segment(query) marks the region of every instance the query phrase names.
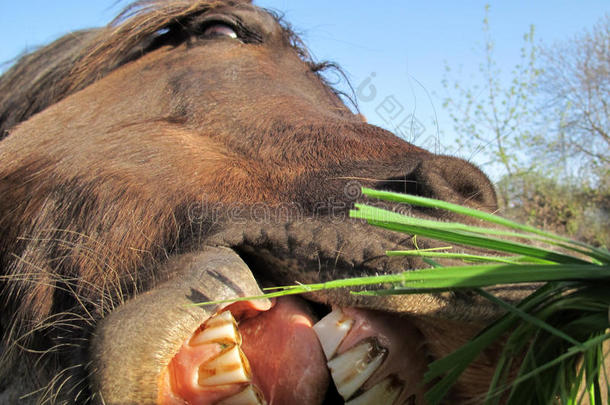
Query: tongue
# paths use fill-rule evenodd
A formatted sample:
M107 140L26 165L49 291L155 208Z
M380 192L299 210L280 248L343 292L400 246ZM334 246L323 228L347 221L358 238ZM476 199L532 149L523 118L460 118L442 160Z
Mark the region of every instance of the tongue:
M255 383L262 391L269 404L321 404L329 384L329 374L322 348L312 327L316 320L304 301L293 297L280 298L272 309L256 317L240 323L239 328L243 338L242 349L250 361Z
M258 308L237 303L226 308L240 321L238 327L239 333L231 331L235 322L232 316L225 312L211 318L182 347L172 360L162 380L160 403L167 405L184 404L198 405L227 404L321 404L330 382L330 378L322 348L312 327L317 320L303 300L292 297L281 297L272 308ZM234 354L229 361L223 360Z

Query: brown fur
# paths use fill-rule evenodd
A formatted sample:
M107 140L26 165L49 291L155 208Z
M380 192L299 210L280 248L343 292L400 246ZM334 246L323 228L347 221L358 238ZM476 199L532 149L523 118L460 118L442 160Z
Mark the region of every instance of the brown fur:
M181 42L188 35L189 23L198 16L215 7L250 2L245 0L231 1L187 0L177 1L141 0L133 3L105 28L75 32L65 36L46 47L24 57L0 78L0 139L8 135L8 130L31 116L71 94L102 78L117 67L138 58L158 45L160 40ZM318 63L314 62L301 40L286 23L275 17L282 24L283 38L315 72L334 67L334 64L326 62ZM172 29L173 39L163 38L165 29Z
M487 178L473 166L454 158L435 156L365 122L352 113L318 73L330 64L314 64L292 31L275 17L240 1L172 1L138 1L106 28L75 33L23 58L0 79L0 128L4 138L0 144L0 300L4 371L12 372L14 354L26 351L45 354L37 357L51 381L38 384L54 395L62 387L64 399L87 390L87 342L98 321L137 292L150 289L166 276L164 266L168 258L199 249L206 244L229 246L255 262L278 266L256 276L273 283L311 282L349 275L400 271L417 263L384 259L383 250L393 246L410 246L410 241L344 219L352 200L344 193L348 180L358 179L360 185L386 188L398 179L407 191L494 210L496 197ZM399 301L356 302L341 293L315 298L326 302L376 307L397 312L434 313L470 321L497 314L469 295L406 297ZM241 41L201 38L200 26L211 12L233 16ZM272 213L261 222L255 217L257 205ZM287 219L276 213L283 205L290 206ZM439 217L438 212L418 211L416 215ZM234 217L236 207L244 208Z

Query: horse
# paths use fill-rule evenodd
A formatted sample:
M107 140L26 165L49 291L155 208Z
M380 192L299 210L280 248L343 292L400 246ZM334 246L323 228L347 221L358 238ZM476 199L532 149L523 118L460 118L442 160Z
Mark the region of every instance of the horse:
M371 227L346 215L355 202L368 200L358 192L361 187L399 191L467 205L493 212L498 206L492 183L478 168L461 159L431 153L365 121L325 79L324 72L336 66L314 61L298 36L281 17L243 0L146 0L133 3L107 27L74 32L21 58L0 79L0 329L2 333L0 403L219 404L425 403L423 376L428 364L460 346L500 313L498 309L467 292L376 297L356 295L341 289L307 294L302 297L218 303L229 298L259 296L262 288L374 274L391 274L425 266L417 257L386 257L386 249L414 249L412 238ZM450 393L451 402L473 401L485 392L499 351L491 349L473 363ZM452 214L412 207L410 213L421 218L452 219ZM417 248L434 247L434 241L419 239Z

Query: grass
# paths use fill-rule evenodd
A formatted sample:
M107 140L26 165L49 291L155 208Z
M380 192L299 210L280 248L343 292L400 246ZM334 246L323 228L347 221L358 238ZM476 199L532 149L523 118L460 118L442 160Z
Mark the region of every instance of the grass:
M392 256L402 255L421 256L432 268L406 271L400 274L354 278L317 284L276 287L265 297L272 297L337 288L390 285L389 289L357 292L372 295L430 293L465 288L473 289L485 298L506 310L506 314L492 323L473 339L451 354L430 364L424 380L433 384L426 397L430 404L439 404L469 364L487 347L501 339L506 340L488 392L480 402L491 405L505 401L509 404L577 404L586 400L591 404L603 404L603 393L609 391L609 377L605 374L603 344L609 339L610 277L610 252L481 211L437 200L365 188L362 193L370 198L449 211L479 220L481 227L459 223L418 219L368 205L356 205L350 214L354 218L360 218L375 226L419 237L432 238L452 244L485 249L489 254L476 255L450 252L452 248L386 252ZM501 284L516 284L533 282L543 283L542 287L516 305L507 303L481 288ZM438 259L462 260L461 265L443 267L436 263ZM517 375L509 375L509 371L516 369Z

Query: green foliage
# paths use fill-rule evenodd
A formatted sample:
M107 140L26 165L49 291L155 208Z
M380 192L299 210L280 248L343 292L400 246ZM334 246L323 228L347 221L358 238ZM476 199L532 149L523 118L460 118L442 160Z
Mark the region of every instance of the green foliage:
M535 140L534 149L537 158L544 157L544 162L551 163L561 161L568 167L568 177L576 174L594 179L593 185L600 182L605 176L607 180L610 169L610 110L608 104L608 96L610 92L610 15L606 14L589 30L583 32L566 41L539 49L540 57L545 69L539 80L544 113L552 117L546 136Z
M518 173L510 177L504 177L500 183L506 192L507 202L504 209L504 215L530 225L556 233L566 235L596 246L610 246L610 188L608 182L604 182L597 187L591 187L587 182L565 179L561 182L554 179L535 173Z
M494 57L495 43L492 38L489 16L491 8L486 5L482 28L484 38L483 57L479 67L479 80L469 88L460 83L463 78L448 80L452 69L446 66L447 74L442 83L448 92L443 104L453 121L458 145L464 154L469 151L483 167L502 179L496 183L504 215L535 226L601 246L610 245L610 156L610 111L607 100L610 89L610 16L606 16L591 30L563 43L542 47L535 45L533 25L523 37L520 59L508 76L504 76Z

